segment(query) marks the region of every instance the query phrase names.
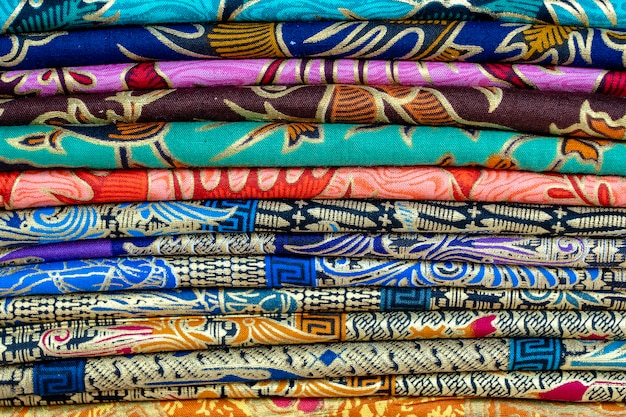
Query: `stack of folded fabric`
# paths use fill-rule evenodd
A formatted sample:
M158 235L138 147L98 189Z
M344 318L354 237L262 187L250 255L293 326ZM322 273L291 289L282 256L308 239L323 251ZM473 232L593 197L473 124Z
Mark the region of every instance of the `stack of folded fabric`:
M626 72L626 0L341 1L273 0L152 1L126 0L8 0L0 6L0 93L0 294L0 415L386 415L626 415Z

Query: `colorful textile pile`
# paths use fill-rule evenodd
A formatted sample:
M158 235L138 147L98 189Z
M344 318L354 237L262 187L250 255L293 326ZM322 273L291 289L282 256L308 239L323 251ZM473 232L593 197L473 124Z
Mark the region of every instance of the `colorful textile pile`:
M341 1L275 0L141 0L5 0L0 6L0 384L0 416L222 415L227 416L322 415L341 416L626 415L626 0Z

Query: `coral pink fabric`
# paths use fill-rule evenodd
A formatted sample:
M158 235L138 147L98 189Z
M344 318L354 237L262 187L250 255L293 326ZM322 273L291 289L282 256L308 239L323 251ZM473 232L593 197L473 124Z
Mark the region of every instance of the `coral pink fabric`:
M126 170L104 171L68 170L0 172L0 203L7 209L79 204L112 202L258 198L269 199L283 198L304 199L370 198L389 199L506 202L599 206L626 207L626 177L611 176L574 175L468 168L425 167L391 167L293 168L289 169L269 168L222 168L163 170Z

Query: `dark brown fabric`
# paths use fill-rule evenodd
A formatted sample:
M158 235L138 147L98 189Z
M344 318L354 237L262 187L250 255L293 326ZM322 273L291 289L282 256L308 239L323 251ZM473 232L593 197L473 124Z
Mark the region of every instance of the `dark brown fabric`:
M297 85L299 86L224 87L122 92L115 94L89 94L68 96L16 98L1 105L0 125L43 124L82 124L128 122L179 121L210 120L231 121L253 120L276 121L280 120L337 123L386 123L410 125L457 126L484 129L509 129L529 133L612 139L626 139L626 106L623 98L594 94L550 93L515 89L444 87L439 88L425 87L332 85Z

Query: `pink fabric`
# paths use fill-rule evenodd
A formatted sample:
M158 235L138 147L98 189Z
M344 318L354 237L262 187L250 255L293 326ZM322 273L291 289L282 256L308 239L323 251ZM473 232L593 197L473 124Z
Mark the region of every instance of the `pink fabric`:
M92 203L205 199L274 198L318 198L322 199L359 198L538 203L572 205L626 207L626 177L613 176L573 175L467 168L450 168L424 166L420 167L326 168L293 168L289 169L267 168L223 168L163 170L125 170L103 171L67 170L8 172L0 173L0 204L7 209Z
M570 67L555 67L551 68L535 65L519 65L393 61L362 61L346 59L335 60L313 59L246 59L242 60L218 60L109 65L71 68L12 71L0 73L0 91L11 90L14 95L39 94L44 96L84 92L112 92L130 89L177 88L205 86L275 84L318 84L333 83L378 85L399 84L413 86L434 85L438 86L515 87L535 89L546 91L595 92L608 71Z

